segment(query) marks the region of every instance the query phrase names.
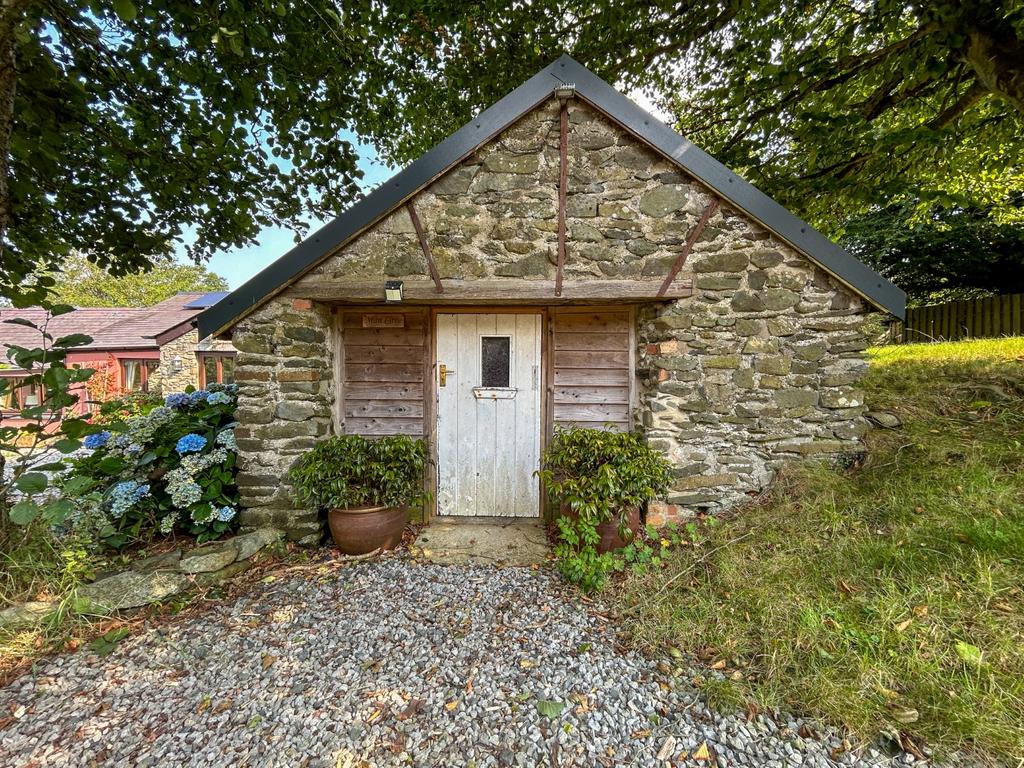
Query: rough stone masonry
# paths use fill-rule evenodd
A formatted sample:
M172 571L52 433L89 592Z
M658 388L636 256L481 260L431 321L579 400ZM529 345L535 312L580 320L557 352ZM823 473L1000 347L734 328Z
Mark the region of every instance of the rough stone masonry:
M695 281L691 298L645 306L638 314L637 372L642 391L635 422L650 443L672 459L676 476L672 491L648 512L654 524L702 511L721 511L766 488L785 459L858 452L866 424L858 381L865 369L862 321L869 308L859 296L723 201L694 247L682 275ZM355 278L428 280L424 258L408 213L400 207L304 276L288 294L275 298L234 327L233 339L238 352L240 475L245 524L282 526L293 539L312 541L320 532L314 515L294 509L284 477L296 455L332 431L335 335L328 306L298 298L304 285ZM557 247L558 103L552 98L416 195L416 206L442 278L527 280L553 278ZM712 198L709 192L673 164L581 102L570 104L566 279L663 279Z

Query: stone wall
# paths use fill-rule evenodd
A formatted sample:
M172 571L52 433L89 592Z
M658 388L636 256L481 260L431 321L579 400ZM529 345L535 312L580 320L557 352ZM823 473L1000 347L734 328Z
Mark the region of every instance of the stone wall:
M861 319L868 308L858 296L723 201L694 246L681 277L694 280L694 296L677 302L646 307L639 313L637 362L642 402L635 419L652 443L672 459L677 475L671 494L652 509L652 521L723 509L766 487L785 458L856 453L865 425L857 382L863 371ZM504 132L416 196L415 204L442 278L527 280L553 278L557 246L558 104L553 98ZM663 279L713 197L705 187L586 105L570 104L566 280ZM298 452L329 431L332 393L331 327L325 309L278 298L236 327L243 473L240 480L249 523L291 527L290 536L312 536L315 522L309 514L292 514L281 478ZM402 206L301 278L289 292L294 295L330 280L355 278L429 280L423 255L407 210Z
M554 99L528 115L417 196L415 203L442 278L553 278L557 247L558 107ZM567 205L568 254L565 279L663 278L710 199L708 192L644 145L579 102L570 111ZM325 278L354 277L426 278L426 264L408 213L403 206L297 282L296 291ZM714 218L701 243L716 239L721 215Z
M318 543L322 524L315 513L295 509L286 473L297 456L330 432L334 392L333 360L334 338L330 312L326 307L303 300L274 299L238 324L233 331L232 340L236 350L236 381L239 386L236 436L239 447L239 472L237 477L243 510L239 521L245 529L271 525L283 529L289 539L305 543Z
M150 390L159 392L165 395L183 391L189 385L198 387L199 379L199 372L196 348L198 341L198 331L192 330L160 347L159 365L155 381L150 378ZM175 370L175 360L179 362L180 368Z
M857 453L868 423L862 418L863 393L855 386L867 367L861 356L868 343L862 331L866 308L864 302L808 261L755 227L743 224L738 235L719 250L706 251L694 260L696 292L691 299L644 310L640 316L638 365L643 385L640 421L649 442L671 458L676 480L666 499L650 509L652 523L725 509L765 489L784 460L802 457L823 457Z

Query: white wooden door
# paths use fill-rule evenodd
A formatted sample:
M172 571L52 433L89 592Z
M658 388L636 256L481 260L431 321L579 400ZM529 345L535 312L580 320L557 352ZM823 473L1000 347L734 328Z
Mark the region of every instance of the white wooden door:
M438 475L437 510L441 515L539 517L539 480L533 475L539 464L541 429L541 315L537 313L494 314L454 313L437 315L436 349L437 435Z

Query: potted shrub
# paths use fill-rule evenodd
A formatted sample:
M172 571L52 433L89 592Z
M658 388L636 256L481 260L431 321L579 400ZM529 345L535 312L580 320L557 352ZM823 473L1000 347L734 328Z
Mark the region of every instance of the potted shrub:
M544 454L540 474L552 503L561 513L557 520L560 538L556 551L563 574L572 581L588 589L599 587L612 564L610 553L631 541L640 527L640 513L642 505L667 489L671 479L670 464L665 458L645 444L639 434L580 428L559 429Z
M343 553L353 555L369 553L377 549L391 549L399 544L409 515L409 508L423 503L428 498L423 486L427 451L424 441L404 436L391 436L370 440L358 435L342 435L325 439L299 458L290 471L296 502L313 511L325 510L333 539Z

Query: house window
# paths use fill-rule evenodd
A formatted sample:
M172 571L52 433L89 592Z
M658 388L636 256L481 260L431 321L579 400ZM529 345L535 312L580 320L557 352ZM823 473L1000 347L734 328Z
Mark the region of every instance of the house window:
M481 386L487 388L506 388L510 386L511 339L507 336L482 336L481 341Z
M124 390L149 392L149 379L156 373L159 364L157 360L126 360L121 360L121 371Z
M38 406L42 402L41 387L38 383L25 385L24 379L19 378L5 379L8 383L6 388L0 396L0 410L15 411L30 407Z
M234 383L235 365L235 355L231 353L199 353L200 369L200 387L204 388L209 385L215 383L227 384Z

